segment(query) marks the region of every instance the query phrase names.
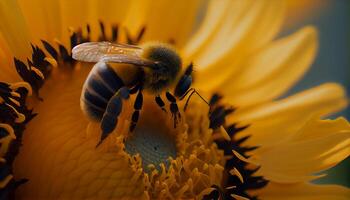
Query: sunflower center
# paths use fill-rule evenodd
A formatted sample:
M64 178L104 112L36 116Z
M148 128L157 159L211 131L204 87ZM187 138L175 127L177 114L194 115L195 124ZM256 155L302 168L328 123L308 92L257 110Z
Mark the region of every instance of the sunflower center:
M146 96L146 99L150 98L149 101L146 101L141 114L140 119L134 132L128 134L124 143L125 147L125 151L130 155L134 155L139 154L140 158L141 156L143 170L146 172L150 172L150 169L155 168L159 170L162 163L167 167L170 163L170 157L174 159L177 155L177 148L176 139L177 133L181 128L174 129L171 118L151 101L153 98Z
M126 152L132 155L138 154L141 156L143 169L147 172L149 172L149 167L147 166L154 165L158 169L160 169L160 164L163 163L167 166L169 166L169 157L176 158L176 145L173 139L165 134L161 132L153 127L146 127L144 128L140 128L136 130L132 137L130 137L126 140L125 145Z

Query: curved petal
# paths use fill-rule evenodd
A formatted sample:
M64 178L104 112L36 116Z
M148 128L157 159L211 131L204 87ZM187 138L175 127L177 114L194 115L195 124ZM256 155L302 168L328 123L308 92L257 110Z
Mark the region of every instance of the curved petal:
M201 47L196 49L192 56L188 59L194 61L196 67L200 69L197 73L196 85L203 90L210 90L215 88L220 85L221 80L225 80L240 70L237 64L239 61L271 41L278 32L283 19L284 7L283 1L274 1L272 4L271 1L231 1L229 6L225 9L225 13L223 17L218 17L213 13L207 16L214 16L206 20L202 26L206 26L211 20L220 21L212 24L216 25L209 36L208 32L207 36L203 36ZM205 28L201 28L201 32L205 34ZM212 12L218 12L215 8ZM194 48L189 45L189 49ZM220 73L217 72L219 68ZM215 23L221 23L218 25Z
M0 1L0 32L7 43L10 50L12 54L18 58L25 60L28 55L30 55L30 34L24 18L22 14L19 6L16 1Z
M340 85L332 83L328 83L302 92L281 100L248 108L238 109L236 113L228 116L228 122L238 122L244 125L250 124L250 127L240 133L242 136L251 135L251 137L247 142L248 145L253 145L264 146L279 142L298 131L312 116L324 117L345 108L347 104L345 89Z
M315 57L318 45L317 38L317 31L312 27L305 27L292 35L274 42L270 44L259 52L248 59L242 65L242 70L240 74L225 81L221 87L225 89L220 89L234 105L239 105L244 106L266 101L273 99L281 95L297 82L305 73L309 68Z
M126 16L129 8L132 2L121 0L106 0L102 1L96 0L90 0L90 7L89 12L95 12L96 16L97 17L93 20L101 20L104 22L109 23L113 23L117 24L122 23Z
M111 1L107 1L87 0L89 1L81 0L76 0L74 1L59 1L62 28L62 34L61 32L63 42L67 43L70 35L69 28L83 27L88 24L89 24L91 32L91 37L97 40L97 37L100 33L99 19L106 23L120 24L126 16L130 2L128 1L116 0L111 4L107 4ZM110 34L108 30L106 30L106 34Z
M218 29L220 29L221 24L229 9L232 5L232 1L230 0L225 0L219 1L211 0L208 4L208 8L207 8L205 13L206 13L205 17L199 28L187 43L183 50L185 56L189 59L191 59L195 53L199 53L197 52L202 48L204 48L205 42L214 36L214 32L217 32ZM233 14L237 14L237 12L230 12ZM238 11L239 13L239 9L237 9Z
M139 31L145 25L146 30L143 40L145 41L153 40L165 42L173 41L177 47L181 47L187 40L190 34L192 33L200 7L203 5L203 1L198 0L183 2L185 1L159 0L152 1L146 0L140 1L136 1L129 11L129 15L127 19L126 25L130 24L132 31Z
M253 193L261 199L266 200L281 200L279 199L288 200L344 200L348 200L350 195L350 190L344 187L336 185L316 185L307 183L297 184L280 184L271 182L273 183L268 184L265 188Z
M61 33L61 26L59 1L55 0L48 1L40 0L27 1L25 0L19 0L18 3L20 7L31 34L34 40L30 42L39 43L41 38L52 42L54 38L59 38Z
M12 61L12 57L9 49L1 33L0 34L0 80L6 82L10 82L8 83L20 81L20 77L19 76L16 72L14 65Z
M287 0L287 19L284 25L285 30L293 28L296 25L311 18L320 16L321 13L326 11L329 6L332 6L332 1L317 0L299 1L291 0Z
M343 117L336 120L311 120L295 134L276 144L264 147L262 147L255 152L254 156L255 162L259 163L260 167L256 174L263 176L269 180L281 183L291 183L311 180L320 176L314 176L313 174L334 166L346 158L350 155L350 125Z

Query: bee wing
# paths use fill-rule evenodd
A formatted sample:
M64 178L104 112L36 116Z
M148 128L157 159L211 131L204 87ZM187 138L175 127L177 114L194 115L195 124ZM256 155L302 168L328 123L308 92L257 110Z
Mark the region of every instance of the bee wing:
M139 66L143 66L152 68L156 67L157 63L158 62L156 62L141 58L141 57L129 55L120 54L117 54L113 55L108 55L101 57L100 61L108 63L108 62L117 63L122 63L131 64Z
M131 45L120 44L116 44L108 42L86 42L88 43L83 43L76 46L72 49L72 57L77 60L88 62L97 62L101 61L106 62L125 63L129 64L149 66L154 64L155 62L151 61L141 58L141 56L143 49L137 46Z

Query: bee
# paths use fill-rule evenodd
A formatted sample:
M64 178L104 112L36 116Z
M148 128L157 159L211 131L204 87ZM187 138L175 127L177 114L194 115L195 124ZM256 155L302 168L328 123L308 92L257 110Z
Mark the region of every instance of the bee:
M114 130L118 122L118 117L122 111L123 101L128 100L131 95L136 94L134 105L134 111L132 115L129 130L131 132L135 129L143 103L143 92L144 90L155 95L155 103L166 113L165 104L160 95L165 92L166 100L170 103L169 109L174 120L174 129L181 116L177 104L177 100L181 100L190 94L186 102L184 109L186 109L189 99L195 92L208 104L196 91L194 88L191 88L192 81L193 63L189 64L181 76L182 61L180 57L172 47L166 44L156 43L150 43L140 46L122 44L118 44L107 42L87 42L75 46L72 50L72 57L77 60L87 62L94 62L96 63L90 72L83 86L80 102L81 107L84 112L89 118L99 122L102 132L98 145ZM109 64L116 63L128 64L137 69L139 73L133 77L132 84L125 84L122 78ZM177 81L173 94L169 91L170 86Z

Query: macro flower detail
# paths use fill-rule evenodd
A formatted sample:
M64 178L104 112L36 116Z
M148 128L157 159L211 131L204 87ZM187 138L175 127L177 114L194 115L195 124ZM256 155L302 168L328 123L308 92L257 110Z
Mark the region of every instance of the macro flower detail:
M0 197L6 199L176 199L344 199L350 195L350 189L336 185L318 185L309 182L325 175L320 174L348 157L350 145L350 124L343 116L333 120L324 118L348 106L344 88L336 83L327 83L285 98L277 99L299 80L312 64L318 47L317 30L310 25L286 37L276 38L283 22L285 7L284 1L210 1L206 4L198 0L188 2L160 1L57 1L47 2L36 0L30 3L26 1L4 1L0 3L0 128L1 156ZM179 119L174 119L169 102L165 100L163 108L155 103L155 94L143 91L143 104L135 130L130 131L137 94L130 93L130 99L124 101L116 128L100 144L101 132L100 123L87 118L80 103L84 83L95 63L80 62L72 58L72 48L82 43L104 41L138 46L150 42L158 41L170 45L177 50L182 60L182 73L187 65L193 63L193 87L199 95L195 94L187 101L178 99ZM108 63L124 82L130 82L135 76L134 65ZM170 86L167 90L156 94L166 99L165 92L173 92L175 86Z

